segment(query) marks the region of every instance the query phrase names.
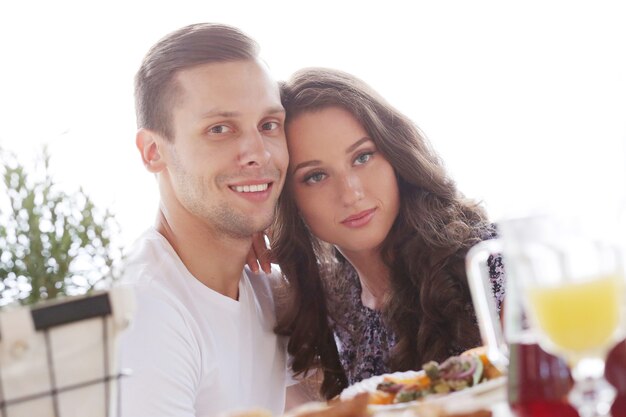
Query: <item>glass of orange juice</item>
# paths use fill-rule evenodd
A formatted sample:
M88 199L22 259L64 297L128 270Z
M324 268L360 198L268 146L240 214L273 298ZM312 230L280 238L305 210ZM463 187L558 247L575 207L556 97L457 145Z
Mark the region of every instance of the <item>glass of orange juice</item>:
M607 353L624 335L623 311L625 299L625 282L621 254L617 247L598 234L589 235L579 220L553 216L545 216L528 220L535 222L533 226L536 232L532 240L517 248L515 263L531 325L539 337L539 343L546 351L562 356L570 365L575 383L568 396L570 403L576 407L581 417L608 416L615 396L615 389L604 379L605 359Z

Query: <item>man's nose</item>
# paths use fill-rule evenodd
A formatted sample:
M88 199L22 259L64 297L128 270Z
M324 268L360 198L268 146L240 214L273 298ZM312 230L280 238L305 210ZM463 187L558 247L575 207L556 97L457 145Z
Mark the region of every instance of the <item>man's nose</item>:
M270 160L271 155L266 145L266 139L257 129L251 130L240 137L240 155L239 159L242 166L263 166Z
M357 175L353 174L345 174L341 179L340 196L341 200L345 206L350 206L354 204L363 198L364 194L362 186L360 179Z

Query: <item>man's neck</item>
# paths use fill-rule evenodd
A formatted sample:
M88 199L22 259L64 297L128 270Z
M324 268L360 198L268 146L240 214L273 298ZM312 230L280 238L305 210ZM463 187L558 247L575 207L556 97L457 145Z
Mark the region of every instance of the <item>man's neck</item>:
M200 282L213 290L233 299L237 300L239 296L238 291L240 279L251 244L251 239L235 238L220 234L198 222L177 221L166 216L160 208L155 226L157 231L166 238L190 273Z

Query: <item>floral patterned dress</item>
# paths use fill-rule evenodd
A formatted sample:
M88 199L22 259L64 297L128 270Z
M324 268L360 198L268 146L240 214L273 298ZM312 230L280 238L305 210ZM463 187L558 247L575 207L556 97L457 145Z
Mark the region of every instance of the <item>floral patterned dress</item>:
M361 286L356 272L350 267L349 272L343 275L341 279L334 279L325 281L325 288L331 318L329 320L334 333L340 360L350 385L354 383L372 376L390 372L389 361L390 352L396 342L393 332L385 325L381 312L363 306L361 299ZM489 269L493 292L499 312L504 296L504 270L500 256L491 256L488 261Z

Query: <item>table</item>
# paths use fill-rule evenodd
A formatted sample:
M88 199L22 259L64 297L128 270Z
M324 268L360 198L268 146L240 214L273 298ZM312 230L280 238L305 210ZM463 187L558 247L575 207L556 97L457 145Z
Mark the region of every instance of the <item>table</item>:
M506 385L503 385L494 390L475 396L470 397L465 401L456 401L452 404L446 404L445 410L452 413L457 412L464 412L481 409L491 409L494 417L514 417L514 415L510 409L507 400Z

